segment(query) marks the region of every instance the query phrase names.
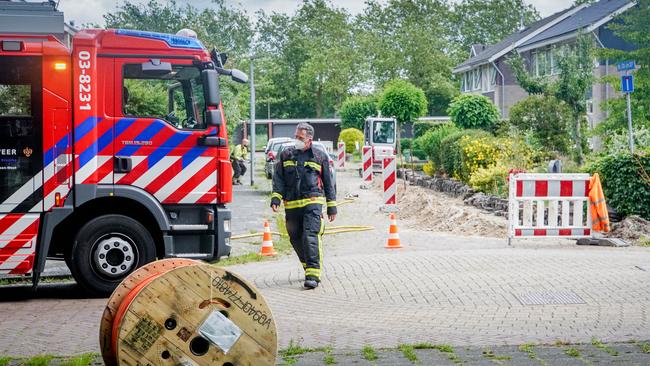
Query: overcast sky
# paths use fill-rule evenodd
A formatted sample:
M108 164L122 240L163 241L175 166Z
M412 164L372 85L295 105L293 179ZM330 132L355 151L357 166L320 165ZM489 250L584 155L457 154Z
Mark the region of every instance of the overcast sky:
M59 9L64 12L66 21L74 20L77 25L90 22L103 24L102 14L113 11L126 0L60 0L60 4ZM301 0L224 0L228 5L239 6L243 8L251 15L260 9L268 13L275 11L292 14L301 2ZM535 6L541 14L544 17L570 6L574 2L570 0L524 0L524 2ZM364 7L364 0L330 0L335 6L346 8L350 13L355 14L359 13ZM211 5L211 0L177 0L178 4L190 3L194 6L199 8ZM134 3L144 3L149 2L146 0L130 0Z

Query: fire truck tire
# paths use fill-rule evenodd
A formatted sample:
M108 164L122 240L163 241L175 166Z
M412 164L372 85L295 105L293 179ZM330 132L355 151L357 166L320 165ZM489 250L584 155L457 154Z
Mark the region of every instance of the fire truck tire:
M98 217L85 224L78 232L71 253L69 266L73 276L79 285L91 293L99 295L110 295L120 282L136 269L156 259L155 245L151 235L145 227L134 219L121 215L111 214Z

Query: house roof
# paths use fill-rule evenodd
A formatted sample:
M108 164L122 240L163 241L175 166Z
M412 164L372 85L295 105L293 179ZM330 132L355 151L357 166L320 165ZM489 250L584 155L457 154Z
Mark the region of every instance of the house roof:
M499 43L486 47L484 51L467 60L454 68L453 73L460 72L472 67L493 61L515 48L525 47L532 48L531 46L566 35L571 34L579 29L597 24L604 20L608 21L612 16L633 6L634 2L629 0L601 0L589 6L584 4L566 9L536 22L521 31L511 34Z
M459 71L464 68L482 64L489 62L490 58L505 49L513 45L523 38L539 30L544 26L562 16L573 8L569 8L533 23L522 30L510 35L497 44L486 46L483 51L474 56L457 66L454 70L454 72Z
M580 29L587 28L598 23L602 20L610 18L612 14L616 14L622 10L633 5L633 2L628 0L601 0L564 19L550 28L540 33L522 44L521 47L526 47L549 40L576 32Z

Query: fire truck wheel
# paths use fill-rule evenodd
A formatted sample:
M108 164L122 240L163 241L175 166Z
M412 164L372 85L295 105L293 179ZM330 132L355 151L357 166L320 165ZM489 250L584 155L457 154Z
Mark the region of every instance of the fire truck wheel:
M137 221L127 216L110 214L98 217L88 222L79 230L74 243L70 259L70 269L77 282L88 291L101 295L109 295L121 281L137 268L156 259L155 244L148 230Z

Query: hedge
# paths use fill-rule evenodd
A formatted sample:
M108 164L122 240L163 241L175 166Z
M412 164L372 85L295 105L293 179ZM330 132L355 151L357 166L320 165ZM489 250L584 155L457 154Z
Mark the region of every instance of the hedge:
M646 148L645 151L638 154L632 155L628 153L607 156L593 163L587 170L591 173L599 173L603 187L604 194L607 201L616 211L624 215L638 215L650 221L650 148Z
M353 128L349 128L341 131L339 137L339 141L343 141L345 143L345 147L346 153L350 154L355 152L356 148L355 140L359 143L359 148L363 147L364 141L364 137L363 132L357 129Z

